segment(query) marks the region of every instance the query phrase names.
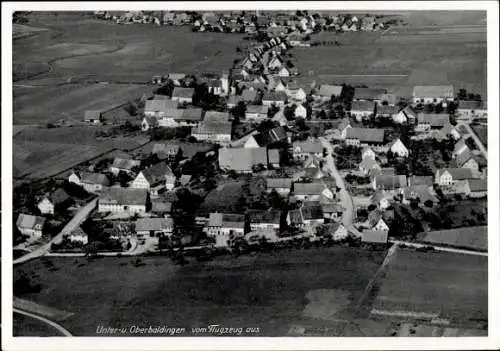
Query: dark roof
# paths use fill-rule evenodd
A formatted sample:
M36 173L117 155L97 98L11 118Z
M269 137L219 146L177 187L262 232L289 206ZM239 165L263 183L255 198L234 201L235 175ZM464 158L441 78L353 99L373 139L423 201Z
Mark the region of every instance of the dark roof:
M468 110L472 110L481 109L482 107L482 102L473 100L472 101L466 100L459 100L457 109L459 110L461 109Z
M485 179L469 179L468 181L471 192L480 192L487 191L487 180Z
M375 103L372 101L368 101L363 100L359 101L353 101L351 105L351 111L365 111L374 112L375 107Z
M177 108L179 102L168 99L165 95L165 99L161 99L147 100L145 104L145 112L161 112L166 113L168 109L173 109ZM155 95L155 97L160 96L162 95Z
M377 188L381 188L389 190L392 189L401 188L407 186L407 180L405 175L378 175L375 179L376 186Z
M151 185L161 181L166 180L165 177L168 176L172 176L173 174L172 170L171 169L165 162L161 162L143 170L141 172Z
M101 118L101 111L93 110L86 110L84 114L84 120L88 120L99 119Z
M286 101L287 97L285 92L281 91L275 92L277 91L270 92L266 91L264 94L263 99L261 100L268 101Z
M325 184L321 182L319 183L294 183L294 195L319 195L327 188L326 184Z
M122 187L112 187L110 188L105 188L100 195L99 200L100 203L107 203L123 205L145 205L147 200L148 192L146 189L120 188Z
M109 181L106 175L98 173L86 172L81 172L80 175L80 182L84 183L95 184L100 184L105 186L109 184Z
M243 229L245 224L245 216L240 214L215 213L209 213L209 219L208 226L222 227L239 228Z
M487 242L488 230L488 226L478 226L474 227L464 227L447 230L443 230L420 233L416 236L420 241L435 244L440 244L461 247L482 250L487 250L488 246Z
M135 223L135 227L136 231L158 231L171 229L173 226L173 218L139 218Z
M172 98L175 97L188 98L192 98L192 97L194 94L194 89L192 88L175 87L172 94Z
M284 128L280 126L281 127L276 127L267 131L253 135L253 137L257 143L261 146L266 146L276 142L282 141L287 139L287 136L286 132Z
M206 111L205 116L203 122L206 123L219 123L228 122L230 117L230 116L229 112L210 111Z
M50 199L53 204L55 205L63 203L69 199L70 197L64 189L60 188L59 188L50 195Z
M387 93L387 89L375 88L355 88L353 100L375 100L380 99L381 95Z
M277 210L249 210L247 213L250 223L266 223L279 224L280 222L281 215L281 211Z
M473 179L474 177L471 169L467 168L445 168L438 171L440 175L445 171L449 172L451 175L453 180L460 180Z
M433 176L413 176L409 178L409 184L412 186L418 186L425 185L431 187L433 186L434 181Z
M165 201L160 199L156 199L151 201L152 206L152 210L151 211L155 213L167 213L171 212L172 208L172 203L168 201Z
M377 107L377 115L393 115L398 113L399 112L399 108L398 106L384 105L380 105L378 106Z
M362 128L352 127L347 130L347 139L357 139L361 142L373 142L382 143L384 140L384 129L368 128Z

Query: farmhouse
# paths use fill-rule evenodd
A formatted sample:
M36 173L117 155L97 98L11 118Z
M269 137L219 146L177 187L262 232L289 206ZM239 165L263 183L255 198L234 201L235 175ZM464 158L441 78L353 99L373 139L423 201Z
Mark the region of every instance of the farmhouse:
M333 237L331 238L335 241L340 241L346 239L348 236L348 232L346 228L340 223L331 223L326 225L327 227L328 233Z
M409 153L408 149L406 147L401 141L399 138L398 138L389 144L389 151L391 151L391 152L399 157L408 157Z
M271 210L248 210L247 213L251 231L270 229L277 231L281 230L280 229L281 219L281 211L277 210L269 209Z
M175 177L171 169L165 162L162 162L157 164L143 170L139 172L139 173L132 183L130 188L139 189L145 189L150 191L151 196L158 196L158 193L164 189L171 190L175 185Z
M336 203L324 203L326 204L322 204L322 208L323 214L325 219L333 220L335 221L340 220L344 211L344 209L340 204Z
M203 120L197 127L193 127L190 134L198 140L203 140L211 142L228 143L231 141L232 122L214 122Z
M35 216L21 213L16 221L16 225L22 235L26 235L31 237L32 239L36 239L41 238L43 229L45 222L45 218L43 217Z
M269 146L275 143L282 142L287 140L287 134L284 128L281 125L280 127L276 127L266 131L252 135L249 138L244 145L245 148L257 148L262 147Z
M203 111L201 108L188 108L184 109L170 109L166 112L164 116L158 119L158 123L160 127L169 127L192 126L197 126L202 119L202 115Z
M317 139L311 141L298 141L294 142L292 146L293 152L293 158L299 160L303 160L309 157L315 157L319 158L322 157L323 151L323 146L321 142Z
M417 124L415 127L415 131L426 131L432 129L440 129L450 122L448 114L438 114L418 113L417 118Z
M89 124L101 124L102 120L103 121L102 117L102 113L101 111L89 110L84 112L84 123Z
M293 180L290 178L266 178L266 182L267 192L269 193L273 191L276 191L279 195L283 196L287 196L290 192Z
M40 211L40 213L45 214L54 214L55 209L64 205L71 199L67 193L61 188L59 188L51 194L46 196L39 202L37 206Z
M250 105L246 107L245 118L250 121L261 121L267 118L268 116L268 112L269 108L268 106L260 105Z
M442 86L415 86L413 90L413 100L414 104L422 103L424 104L445 102L449 101L453 101L454 97L454 90L453 86L449 85Z
M146 189L139 189L115 187L107 188L100 194L98 202L98 212L128 213L145 213L148 200L148 193Z
M151 237L155 237L172 236L174 229L174 224L172 218L139 218L135 223L135 231L138 238Z
M355 117L358 121L361 121L363 117L367 118L369 117L373 117L375 112L375 103L372 101L367 101L361 100L363 101L353 101L351 105L351 109L350 112L351 116Z
M222 81L218 79L209 79L207 82L208 92L211 94L218 96L223 95L224 91L223 92Z
M238 214L216 213L210 213L208 223L204 229L208 236L214 237L216 240L216 246L229 246L228 242L232 237L243 236L245 232L245 216Z
M266 106L276 105L277 106L283 106L287 100L287 95L283 92L282 91L278 92L270 92L266 91L262 99L262 104Z
M365 145L372 146L374 149L379 148L383 145L384 139L385 129L368 128L364 128L352 127L347 130L346 137L345 141L347 145L354 145L356 146L361 145Z
M206 123L224 123L229 121L230 117L230 116L229 112L209 111L208 110L205 114L204 120L202 120Z
M298 209L292 210L289 211L286 219L288 226L311 230L316 226L324 224L324 218L322 208L320 205L309 205L307 206L303 206Z
M369 147L364 147L361 154L363 160L369 158L375 160L376 156L375 152Z
M295 109L294 112L294 116L297 118L306 118L307 116L307 110L302 104L298 104Z
M466 145L465 139L462 138L455 144L453 153L452 153L454 158L461 154L465 152L469 152L471 151L467 144Z
M405 175L380 174L374 177L372 184L374 190L380 190L393 191L407 186L407 179Z
M428 186L423 185L419 186L411 186L405 187L402 193L402 203L407 205L411 203L411 201L418 201L421 205L429 202L433 205L439 203L439 199L435 195L433 191L432 192Z
M376 231L380 231L387 232L389 231L389 227L383 218L383 214L382 211L378 210L374 210L369 214L368 219L368 220L371 230Z
M455 115L456 121L459 122L469 123L476 118L487 118L487 113L486 102L480 101L473 101L459 100Z
M451 125L451 123L446 123L438 132L436 136L437 139L441 140L445 139L449 139L450 137L455 140L460 139L461 135L455 126Z
M192 99L194 95L194 90L193 88L189 88L175 87L172 94L172 99L173 101L177 101L180 103L186 103L190 104L192 103Z
M324 101L329 101L332 97L336 97L336 98L340 97L342 93L343 87L341 86L322 84L319 89L313 96L314 99Z
M328 187L324 182L315 182L313 183L294 183L294 187L293 194L297 200L306 201L310 202L311 201L319 201L323 197L330 199L334 199L334 194Z
M408 178L409 187L410 186L425 186L432 189L433 188L434 180L433 176L412 176Z
M397 118L397 115L399 111L399 107L398 106L388 105L378 105L376 109L376 115L377 117L388 118Z
M69 182L70 181L82 186L87 192L93 193L101 191L105 186L109 186L109 180L106 175L98 173L86 172L81 172L79 176L77 173L73 172L70 176Z
M483 165L487 164L485 162L481 161L479 157L473 154L471 150L467 148L466 150L457 155L456 156L454 160L455 165L460 168L468 168L472 169L479 170L480 166L480 161Z
M391 203L394 198L394 194L381 190L375 192L370 199L371 203L381 210L384 210L391 206Z
M354 93L353 99L354 101L358 100L371 101L378 103L380 103L383 96L383 95L387 93L387 89L375 88L355 88Z
M395 115L392 116L394 122L397 123L401 124L409 122L409 123L413 123L416 119L417 117L417 113L410 107L412 106L406 106Z
M178 108L178 101L174 101L169 99L164 95L165 99L159 99L160 95L155 95L155 99L146 101L144 111L145 116L155 117L159 118L165 116L169 110Z
M66 238L72 243L79 243L85 246L88 242L88 234L84 232L82 228L79 226L72 231L68 234L64 234L64 238Z
M464 180L477 178L473 173L472 169L466 168L445 168L436 170L434 182L439 185L442 186L450 185L455 182L459 180Z
M224 170L233 170L239 173L252 173L253 169L253 166L261 165L265 167L268 165L267 149L264 147L259 147L257 148L223 148L219 150L219 167Z
M468 196L471 198L479 198L486 197L487 195L487 180L485 179L468 179L467 182L468 182L469 190Z
M115 176L119 174L119 172L124 172L128 174L132 173L132 169L135 167L139 167L142 161L138 160L128 159L117 157L113 160L112 166L111 164L110 168L110 172L115 175Z
M154 128L158 127L159 124L157 118L153 116L147 116L143 118L141 125L141 130L143 131L147 131Z
M257 91L255 90L245 89L242 91L241 98L242 98L244 102L251 104L259 103L260 101L260 93Z
M163 160L173 161L181 152L181 149L179 145L177 145L169 143L155 143L153 145L151 153L157 155L158 159Z
M381 169L379 165L375 160L374 158L363 158L359 165L359 170L361 171L363 175L367 176L371 176L376 173L380 172Z

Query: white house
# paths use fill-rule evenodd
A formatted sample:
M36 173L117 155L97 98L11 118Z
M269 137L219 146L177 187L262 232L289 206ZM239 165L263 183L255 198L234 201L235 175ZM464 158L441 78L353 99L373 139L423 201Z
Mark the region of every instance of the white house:
M159 192L165 188L169 190L173 189L175 185L175 177L171 169L166 163L162 162L141 171L139 173L132 183L130 188L139 189L146 189L150 191L151 196L158 196Z
M231 239L237 237L242 237L245 232L245 216L238 214L216 213L210 213L208 222L204 229L208 236L215 238L216 242L215 247L228 247Z
M173 101L177 101L180 103L192 103L192 99L194 95L194 89L192 88L175 87L172 94L172 99Z
M408 149L406 147L401 141L398 137L397 139L392 142L389 147L389 149L391 152L399 157L408 157L409 153Z
M307 116L307 111L305 107L301 104L298 104L295 109L294 114L297 119L297 117L306 118Z
M278 76L283 77L289 77L290 75L290 71L285 67L283 67L279 70L278 75Z
M98 204L98 212L127 213L145 213L148 200L148 193L146 189L139 189L115 187L111 187L103 190L99 197Z
M348 231L341 223L337 222L336 223L332 223L329 229L330 232L334 241L340 241L346 239L348 236Z
M266 183L268 193L272 192L273 190L276 191L279 195L283 196L287 196L290 192L293 180L294 179L288 178L266 178L267 185Z
M318 139L311 141L297 141L292 144L293 156L294 159L303 160L307 158L312 156L318 158L322 157L323 151L323 145Z
M322 207L318 205L309 205L307 206L303 206L298 209L290 210L287 215L286 221L289 226L300 228L308 229L312 229L325 223Z
M21 213L16 221L16 225L19 230L23 235L27 235L34 239L41 238L43 229L45 222L45 218L43 217L35 216Z
M80 172L79 183L87 192L92 193L96 193L102 190L104 186L109 186L109 180L106 175L98 173L86 172ZM74 177L71 179L75 179Z
M249 210L247 213L251 231L270 229L277 231L281 230L280 229L281 217L281 211L275 210L269 209L271 210Z
M325 183L321 182L315 182L313 183L294 183L294 187L293 194L297 200L306 201L319 201L322 196L329 199L334 199L334 194L328 187Z
M245 116L246 119L252 121L261 121L267 118L268 114L269 106L259 105L248 105L246 109Z
M375 160L376 156L375 152L370 148L369 147L365 147L362 151L362 159L371 159Z
M375 212L370 213L369 217L370 228L371 230L378 231L388 232L389 228L385 221L383 220L382 215L378 212L373 211Z
M138 238L151 237L161 237L165 236L169 237L173 234L174 228L174 223L172 217L166 217L164 218L139 218L135 223L135 230Z
M423 103L423 104L447 102L449 101L453 101L454 97L454 89L452 85L444 85L442 86L415 86L413 92L413 100L414 104Z
M79 243L85 246L88 242L88 234L83 231L80 226L78 226L72 231L68 234L64 235L70 242L75 243Z
M454 182L460 180L465 180L477 178L474 175L471 169L467 168L445 168L436 170L435 179L435 183L441 186L451 185Z

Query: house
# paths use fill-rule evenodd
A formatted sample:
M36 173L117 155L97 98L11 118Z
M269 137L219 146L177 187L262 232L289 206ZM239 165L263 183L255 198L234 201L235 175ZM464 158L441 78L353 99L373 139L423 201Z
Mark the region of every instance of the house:
M175 86L180 86L182 82L186 77L186 74L182 73L169 73L167 78L173 82Z
M396 106L399 101L399 99L397 95L390 93L380 94L380 99L381 103L378 105L382 106L386 105L391 106Z
M469 190L468 196L471 198L479 198L486 197L487 195L487 180L485 179L468 179L467 182L468 182Z
M230 116L229 112L209 111L208 110L205 114L204 120L202 120L206 123L225 123L229 121L230 117Z
M383 212L379 210L374 210L369 214L368 219L369 225L371 230L378 231L388 232L389 231L389 227L383 218Z
M368 176L375 174L381 170L381 168L378 163L374 159L370 158L363 158L359 165L359 169L362 173L363 175Z
M449 85L445 85L441 86L415 86L413 90L413 103L416 104L422 103L425 104L446 102L454 100L454 90L453 86Z
M84 114L84 123L89 124L101 124L103 119L102 118L102 113L101 111L91 110L86 110Z
M276 81L273 90L276 91L281 91L286 92L286 86L281 79L278 79L277 83Z
M411 107L412 106L406 106L397 113L392 118L395 123L403 124L404 123L414 123L415 120L416 122L417 114Z
M343 88L343 86L333 85L322 84L319 89L314 95L313 93L313 98L316 100L325 101L329 101L332 97L336 97L337 98L341 96Z
M51 194L46 196L39 202L37 206L40 211L40 213L45 214L54 214L55 209L68 203L71 199L69 195L61 187Z
M319 225L323 225L325 221L321 205L306 205L308 206L303 206L297 209L292 210L288 211L286 219L287 224L292 227L301 228L310 230Z
M452 154L454 158L463 153L471 151L466 142L464 138L462 138L455 144L454 149Z
M147 131L155 128L159 125L158 121L156 117L145 116L142 121L141 126L141 130L143 131Z
M364 147L361 153L362 159L371 159L375 160L376 156L375 152L369 147Z
M82 228L78 225L76 228L69 233L65 234L64 237L72 243L81 243L79 244L84 245L88 244L88 234L84 232Z
M268 194L274 190L280 195L283 196L287 196L290 192L293 180L294 179L288 178L266 178L266 184Z
M283 65L283 64L279 57L276 56L272 58L268 64L268 68L271 69L278 69L282 67Z
M362 243L375 244L386 244L388 239L388 232L384 231L363 230L362 235Z
M223 95L224 91L223 92L222 81L219 79L209 79L207 82L208 93L218 96Z
M337 203L325 203L321 205L322 207L323 214L325 219L327 219L335 221L340 220L345 209L339 204Z
M309 157L314 157L319 158L323 156L323 146L320 140L316 139L311 141L297 141L292 144L293 158L297 160L304 160Z
M438 203L439 203L439 199L435 195L434 191L430 191L433 189L425 185L418 186L412 185L414 186L409 186L404 188L402 194L402 203L407 205L411 203L411 201L417 201L421 204L425 204L430 201L433 206Z
M287 95L283 92L282 91L278 92L272 92L266 91L262 99L262 104L266 106L276 105L277 106L284 106L287 100Z
M306 118L307 116L307 110L302 104L298 104L295 109L294 112L294 116L297 118Z
M98 173L86 172L81 172L79 178L79 183L76 183L83 187L87 192L91 193L95 193L101 191L105 187L110 185L109 180L106 175ZM73 174L77 176L74 172L70 178L74 179Z
M355 88L354 91L353 101L372 101L378 103L380 103L382 98L387 92L387 90L382 88Z
M29 236L33 239L41 238L43 229L45 222L45 218L43 217L35 216L21 213L16 221L16 225L21 234Z
M449 116L448 114L439 114L421 113L417 113L417 124L415 127L415 131L419 132L423 131L427 131L431 129L440 129L450 123Z
M466 168L445 168L436 170L434 181L437 184L441 186L451 185L453 183L459 180L464 180L477 178L473 173L472 169Z
M215 247L224 247L229 246L229 242L232 238L244 236L245 230L245 216L238 214L216 213L210 213L208 222L204 230L208 236L215 238L216 242Z
M144 112L145 116L154 117L160 118L165 116L168 110L177 108L179 104L178 101L169 100L166 96L162 96L165 98L159 98L163 95L155 95L155 99L151 100L146 100L145 105Z
M377 117L386 118L392 118L393 120L396 118L399 111L399 107L398 106L388 105L378 105L376 108L376 115Z
M325 197L329 199L334 199L334 194L328 187L324 182L314 182L312 183L294 183L294 187L293 194L297 200L306 201L310 202L311 201L320 201L321 197Z
M467 149L459 154L454 158L454 162L457 167L460 168L468 168L472 169L479 170L479 164L477 160L476 161L477 158L469 148L467 148Z
M364 118L366 118L373 117L375 113L375 103L372 101L367 101L361 100L363 101L353 101L351 105L351 109L350 112L351 116L356 118L356 120L360 121Z
M268 116L268 112L269 108L268 106L260 105L248 105L246 109L245 116L247 120L259 122L267 118Z
M148 201L148 191L145 189L123 188L119 187L111 187L103 190L99 197L98 204L98 212L127 213L145 213Z
M281 221L281 211L277 210L269 209L271 210L248 210L247 215L249 222L251 231L270 229L277 231L281 230L280 229Z
M473 101L459 100L457 108L455 114L456 121L459 122L470 123L473 119L478 118L487 118L487 109L485 101Z
M408 157L409 153L409 151L399 138L398 138L389 144L389 151L393 153L395 155L399 157Z
M346 137L345 141L347 145L372 145L374 148L383 144L384 140L385 130L383 129L369 128L364 128L352 127L347 130Z
M461 135L455 126L451 125L451 123L446 123L438 132L435 136L438 140L448 139L452 138L452 139L456 140L460 139Z
M147 237L162 237L166 236L169 237L173 234L174 228L174 223L172 218L169 217L165 218L139 218L135 223L135 230L136 234L139 239Z
M394 197L393 193L386 192L383 190L379 190L374 193L370 199L371 203L381 210L384 210L391 206L391 202L393 201Z
M191 131L191 135L198 140L203 140L211 142L224 143L228 143L231 141L232 123L230 122L215 122L203 120L197 127L193 127Z
M155 199L151 200L151 213L161 216L169 216L172 211L172 202L161 199L157 198L159 199Z
M463 179L465 180L454 180L451 184L439 186L441 191L444 195L462 195L467 196L470 194L470 190L469 186L468 179Z
M253 173L253 167L259 165L266 167L268 164L267 147L259 147L257 148L223 148L219 150L219 167L223 170L233 170L239 173Z
M244 102L250 104L255 104L260 103L260 93L256 90L244 89L242 92L241 97Z
M182 151L179 145L168 143L154 143L152 149L151 154L153 154L157 156L159 160L173 161L180 155L182 154Z
M133 168L135 167L139 167L141 163L141 161L140 160L128 159L117 157L113 160L112 166L111 164L110 168L110 172L115 176L119 174L119 172L124 172L128 174L132 173Z
M281 127L276 127L266 131L252 135L248 139L244 144L244 148L253 148L266 147L279 142L286 142L288 137L284 127L280 126Z
M300 87L294 88L292 84L289 83L287 87L287 96L294 100L299 102L303 102L306 100L307 96L306 91L302 88Z
M194 88L175 87L172 94L172 99L173 101L177 101L180 103L186 103L190 104L192 103L192 99L194 95Z
M138 189L145 189L150 191L151 196L158 196L159 192L165 188L169 190L173 189L175 185L175 177L171 169L165 162L162 162L157 164L143 170L139 172L137 176L131 184L131 188Z
M433 188L434 180L433 176L412 176L408 178L408 185L411 186L423 186L427 187L431 189Z
M328 229L331 234L334 241L340 241L346 239L348 236L348 232L346 228L340 223L333 223L331 224L330 224Z
M374 177L372 184L374 190L382 190L393 191L407 186L407 180L405 175L380 174Z

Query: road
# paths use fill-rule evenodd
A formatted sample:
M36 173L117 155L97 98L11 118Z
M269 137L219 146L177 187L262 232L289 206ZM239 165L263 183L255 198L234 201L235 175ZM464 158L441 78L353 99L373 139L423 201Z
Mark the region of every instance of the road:
M342 217L342 222L345 228L356 236L361 237L362 235L353 225L354 210L354 205L353 200L351 196L347 190L343 179L336 168L334 160L332 155L333 151L333 147L329 141L323 137L319 137L320 140L323 146L327 150L326 163L325 167L327 167L335 179L337 185L340 189L340 197L341 203L345 210Z
M473 255L480 256L488 256L488 252L481 252L469 250L459 249L450 248L446 247L435 246L431 244L425 244L409 242L402 241L396 240L390 240L388 241L396 245L404 245L416 248L432 247L437 251L449 252L454 253Z
M58 234L51 240L46 244L36 249L30 253L19 258L13 261L14 265L22 263L41 256L45 255L50 249L52 243L57 243L61 242L64 235L65 234L69 233L79 226L87 217L96 206L98 198L96 198L80 209L76 214L66 225L59 234Z
M461 126L462 126L466 129L467 129L469 136L472 137L477 146L483 155L483 156L487 161L487 151L483 144L482 143L472 129L468 124L461 123L457 123L456 128L458 128Z
M26 312L22 310L15 308L13 308L13 312L16 313L33 318L46 324L55 329L61 334L64 336L70 337L73 336L69 331L60 325L48 319L34 314L29 312Z

